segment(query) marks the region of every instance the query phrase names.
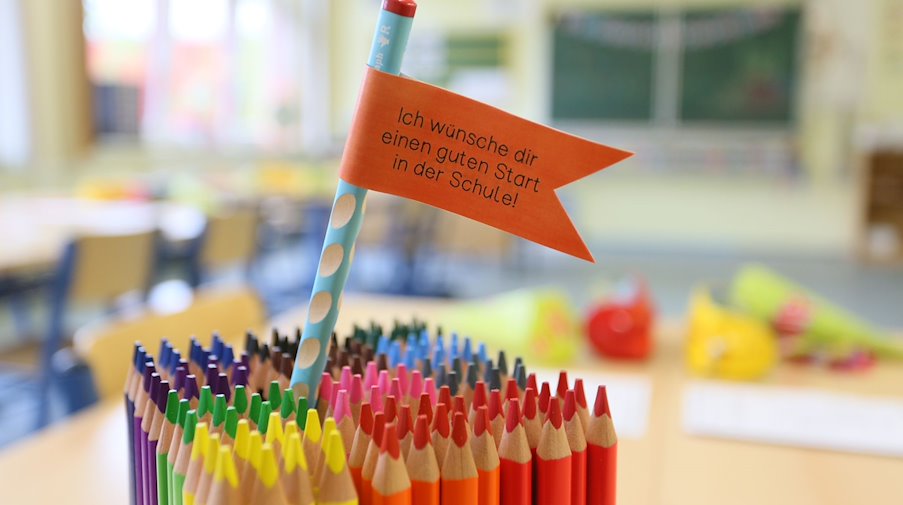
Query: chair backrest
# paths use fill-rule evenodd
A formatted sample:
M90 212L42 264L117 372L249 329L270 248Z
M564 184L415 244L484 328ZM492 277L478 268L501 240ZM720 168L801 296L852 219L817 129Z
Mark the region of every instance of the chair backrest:
M205 270L221 268L242 264L247 264L253 259L257 246L258 214L253 208L239 208L220 214L209 216L200 252L200 266Z
M213 332L218 332L227 343L240 344L246 330L260 330L265 323L264 309L257 295L251 289L243 288L238 290L199 292L191 306L182 312L162 315L148 312L126 319L118 319L84 327L77 331L74 338L75 351L91 368L100 399L108 399L122 394L134 342L139 340L156 358L162 338L168 338L181 352L187 352L190 336L196 336L203 341L209 341Z
M154 231L147 232L133 234L80 236L71 243L64 259L63 269L70 268L67 293L70 300L81 302L107 302L127 293L147 290L153 270L154 254Z

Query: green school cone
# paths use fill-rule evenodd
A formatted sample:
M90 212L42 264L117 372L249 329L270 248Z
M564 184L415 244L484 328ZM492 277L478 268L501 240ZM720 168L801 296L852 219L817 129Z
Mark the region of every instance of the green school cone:
M903 342L896 341L855 316L762 266L750 265L740 269L732 284L730 298L732 304L752 315L767 321L783 332L800 335L799 353L807 353L819 348L839 353L858 348L868 350L880 357L903 358Z

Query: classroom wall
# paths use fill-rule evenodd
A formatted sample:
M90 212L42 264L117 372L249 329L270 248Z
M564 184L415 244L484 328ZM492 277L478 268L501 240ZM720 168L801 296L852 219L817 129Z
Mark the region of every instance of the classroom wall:
M629 162L589 181L579 191L591 197L583 198L574 215L593 241L642 243L648 237L668 243L765 250L843 253L853 248L857 215L856 186L851 139L862 125L900 124L903 119L903 52L901 38L903 0L626 0L458 0L454 2L431 2L420 9L415 27L420 34L431 30L473 32L501 30L509 36L512 111L538 121L548 121L549 13L574 8L614 9L691 6L804 5L806 37L796 139L805 176L802 180L736 179L726 176L668 174L657 176L631 174ZM79 33L81 29L81 3L50 0L21 0L32 87L34 163L27 173L43 182L64 178L76 170L90 172L93 165L144 166L154 155L131 149L124 157L97 150L83 163L79 162L90 139L90 102L84 76L84 49ZM338 143L343 137L351 118L372 35L377 0L331 0L326 16L329 27L327 64L329 124L323 126ZM744 229L736 221L745 217L755 224ZM668 219L663 219L651 209L667 209ZM630 135L647 135L641 130Z
M82 33L82 2L50 0L28 0L19 2L23 17L27 73L30 93L32 161L29 171L31 176L39 180L49 182L66 177L66 172L73 167L73 162L84 156L92 138L91 117L91 94L86 72L84 39Z

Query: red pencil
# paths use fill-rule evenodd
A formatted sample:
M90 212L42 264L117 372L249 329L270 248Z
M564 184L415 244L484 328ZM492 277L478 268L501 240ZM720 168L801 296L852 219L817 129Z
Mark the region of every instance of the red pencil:
M549 405L548 419L544 424L539 444L537 448L536 469L535 497L537 504L571 505L570 485L572 480L572 458L566 434L564 430L560 407L558 401L551 401Z
M599 386L593 412L588 425L586 434L587 448L587 472L593 477L588 479L587 494L587 505L614 505L616 501L617 447L617 439L610 412L605 386Z
M493 389L490 395L488 414L491 421L491 431L497 448L500 443L502 434L505 427L505 420L501 394L499 390Z
M498 451L500 460L500 505L530 505L532 501L532 460L531 453L524 428L521 423L522 419L518 399L511 399L508 403L505 431L502 436Z
M372 437L368 447L361 473L360 505L370 505L373 503L372 486L372 482L386 425L384 413L380 412L374 415L373 424Z
M572 505L586 505L587 472L586 468L587 462L586 441L583 426L577 411L576 395L574 390L568 390L565 396L564 417L565 431L571 453L572 462L571 499Z

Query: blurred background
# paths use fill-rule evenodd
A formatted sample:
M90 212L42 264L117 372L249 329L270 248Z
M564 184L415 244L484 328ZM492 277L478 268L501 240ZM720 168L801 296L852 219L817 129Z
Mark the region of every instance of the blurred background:
M817 293L883 333L903 326L903 0L784 0L462 0L421 4L403 65L406 74L593 140L637 152L634 158L559 192L598 263L585 264L457 217L414 203L371 193L349 291L449 298L485 297L523 288L552 288L579 320L625 283L646 285L661 320L686 321L692 289L699 285L731 286L743 264L756 263ZM191 305L198 292L234 285L252 287L270 318L306 303L336 183L338 161L352 116L379 3L375 0L0 0L0 396L42 386L48 368L68 373L81 366L78 357L62 353L78 328L133 312L176 313ZM0 402L0 446L32 432L37 405ZM91 401L56 390L49 419L57 419Z

